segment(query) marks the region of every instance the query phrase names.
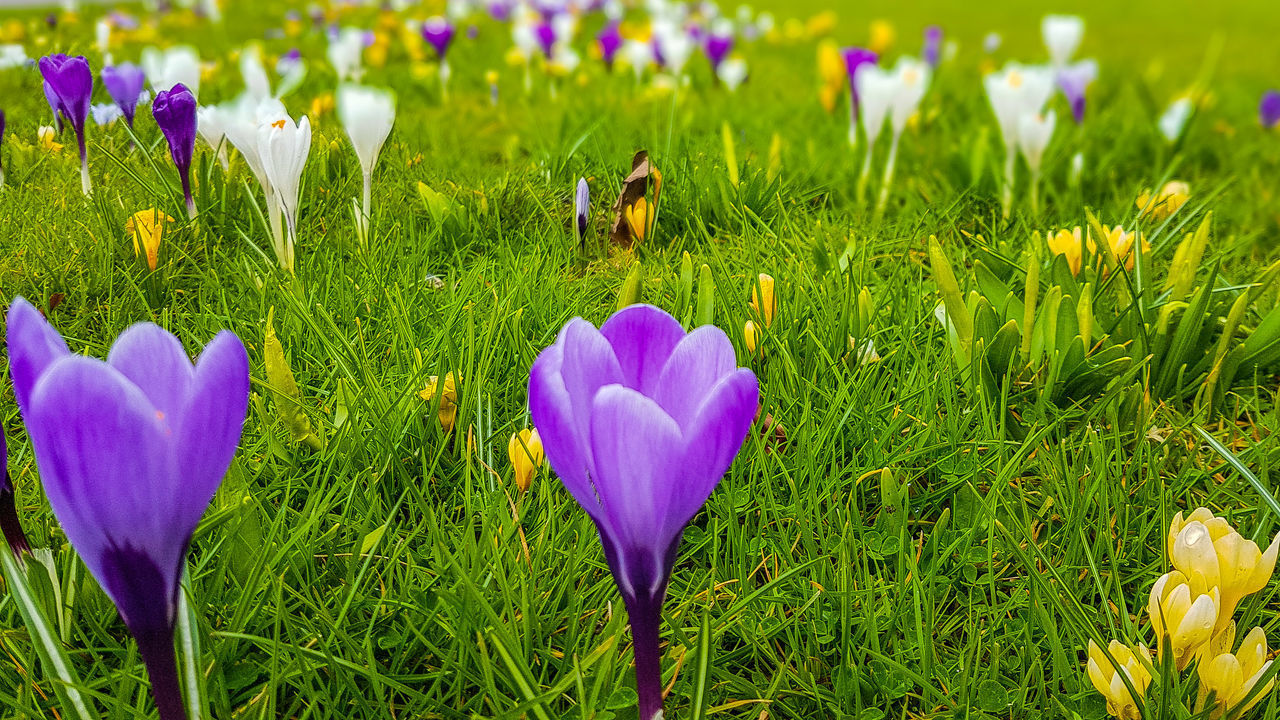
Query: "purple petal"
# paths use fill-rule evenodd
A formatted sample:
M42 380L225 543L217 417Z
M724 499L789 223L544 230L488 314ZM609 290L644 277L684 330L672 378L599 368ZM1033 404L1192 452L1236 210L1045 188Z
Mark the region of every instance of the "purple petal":
M653 397L681 427L687 429L708 396L708 392L724 377L737 370L736 355L731 342L722 330L712 325L706 325L696 329L678 343L664 365Z
M663 311L651 305L632 305L616 313L600 327L600 332L610 343L622 372L625 385L653 397L664 366L673 349L685 337L685 333L678 321Z
M759 399L758 381L749 369L740 369L721 379L707 396L694 419L686 428L684 435L684 454L680 464L683 472L682 481L676 484L668 513L669 519L681 528L698 512L725 473L740 450L754 419Z
M24 418L28 417L30 396L39 378L52 362L69 354L66 342L31 303L19 296L12 301L7 318L7 341L11 377L18 406Z
M180 342L173 335L156 325L149 323L140 323L129 328L116 339L106 361L146 395L151 404L171 423L176 423L184 407L193 379L193 367Z
M221 331L207 346L197 361L186 402L174 424L174 439L178 465L182 470L182 481L175 509L180 521L195 528L229 468L242 434L249 394L249 367L247 353L241 340L231 332Z
M568 491L593 519L601 520L601 507L591 483L594 472L586 443L585 432L580 430L572 410L572 402L560 372L562 364L562 349L558 344L545 349L535 361L530 371L529 394L529 409L534 426L538 428L547 461Z
M177 582L179 565L193 527L177 520L172 510L172 497L182 483L165 435L170 431L141 390L105 362L80 356L67 356L53 364L41 377L32 394L27 424L46 495L70 542L109 595L112 591L107 572L111 550L131 549L150 558L161 571L164 587L156 592L170 592ZM130 598L112 596L112 600L122 607Z
M1259 109L1259 118L1262 126L1269 129L1280 125L1280 91L1274 90L1268 90L1263 96L1260 102Z
M661 567L670 544L691 517L673 517L669 504L681 477L679 464L682 441L679 426L653 400L629 388L613 385L603 388L596 396L590 421L590 440L596 468L595 486L608 523L606 530L623 550L624 568L616 568L620 587L625 582L637 590L650 589L658 582L666 582L666 573L654 573L652 569ZM635 563L625 562L629 548L653 559L651 566L634 567Z
M624 372L608 339L591 324L580 318L575 318L564 326L556 343L561 349L562 357L559 373L569 397L571 417L576 425L582 429L590 416L593 399L600 388L606 385L624 382Z

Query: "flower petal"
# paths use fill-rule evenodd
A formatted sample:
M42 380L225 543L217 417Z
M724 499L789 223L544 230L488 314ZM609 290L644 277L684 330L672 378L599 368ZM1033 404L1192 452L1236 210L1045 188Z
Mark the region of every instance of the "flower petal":
M641 304L629 306L612 315L600 328L600 332L609 342L621 368L625 384L650 397L654 396L663 368L675 347L685 336L684 330L674 318L657 307Z
M669 356L663 368L653 396L662 407L683 428L687 428L711 390L722 378L737 370L736 355L731 342L722 330L715 326L707 325L698 328L679 341Z
M167 424L173 425L179 422L178 414L183 408L193 380L193 367L181 344L175 336L153 323L139 323L128 328L117 338L108 355L107 362L142 391Z
M47 321L38 310L19 295L12 301L7 317L7 341L10 369L17 403L24 418L28 416L28 407L30 396L37 381L52 362L70 353L62 337Z
M32 394L27 424L46 495L69 540L99 582L104 583L108 550L130 548L151 558L162 571L167 582L176 584L178 564L193 527L178 522L171 510L180 481L164 435L165 429L145 395L113 368L99 360L72 355L59 360L44 373Z
M574 420L571 400L560 372L563 354L561 346L557 344L543 350L531 367L529 385L529 410L534 425L538 428L547 461L575 500L595 519L599 520L602 511L589 479L594 472L591 464L585 437Z
M652 590L665 581L669 568L663 568L669 548L690 517L673 517L671 499L681 477L681 440L679 426L651 399L623 385L610 385L600 390L595 399L590 420L590 444L596 467L594 485L609 523L601 531L613 533L625 567L617 569L636 590ZM650 563L626 561L636 555L652 559Z
M241 340L231 332L221 331L207 346L199 358L192 378L191 387L174 428L175 452L182 481L172 509L182 523L194 529L225 475L239 443L246 414L249 392L249 366L247 354Z
M681 479L673 494L670 512L673 519L683 517L680 528L699 511L730 466L740 450L753 421L758 406L759 394L757 379L749 369L739 369L719 381L711 390L694 418L687 427L683 437L682 459L679 463Z

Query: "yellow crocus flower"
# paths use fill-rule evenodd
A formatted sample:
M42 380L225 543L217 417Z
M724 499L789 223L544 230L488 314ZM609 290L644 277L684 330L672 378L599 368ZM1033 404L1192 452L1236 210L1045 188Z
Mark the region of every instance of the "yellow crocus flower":
M759 346L759 333L755 324L753 321L748 320L744 326L744 342L750 354L755 355Z
M419 397L429 402L433 400L439 394L438 420L446 433L452 431L458 410L456 384L454 373L448 372L445 377L442 384L437 376L431 376L426 387L419 393Z
M1109 714L1121 720L1141 720L1137 702L1130 692L1124 681L1125 676L1140 698L1145 698L1145 692L1151 680L1150 652L1141 645L1135 650L1112 639L1108 646L1108 652L1120 666L1118 670L1091 639L1088 645L1088 658L1087 673L1094 687L1106 700Z
M1076 227L1072 230L1061 229L1055 232L1051 231L1046 233L1046 240L1050 251L1057 255L1063 255L1067 260L1068 265L1073 275L1078 275L1082 265L1082 254L1081 231L1080 227Z
M652 215L645 197L640 197L631 205L624 210L624 217L636 241L644 241L652 221Z
M771 326L776 309L774 290L775 281L769 274L760 273L757 279L757 283L752 285L750 304L760 316L766 327Z
M1221 601L1219 589L1215 587L1193 586L1184 574L1176 570L1159 577L1151 590L1148 607L1148 615L1158 642L1157 653L1161 657L1167 640L1172 652L1175 666L1179 671L1183 670L1202 647L1211 640L1218 619Z
M1269 653L1265 633L1261 627L1255 627L1243 640L1239 650L1234 654L1227 652L1202 659L1197 668L1201 683L1198 709L1202 711L1210 693L1215 697L1213 709L1209 714L1210 718L1223 718L1228 711L1236 708L1252 691L1263 675L1267 673L1272 661L1267 659ZM1242 715L1264 698L1276 684L1273 677L1265 687L1250 699L1247 704L1239 708L1238 715Z
M135 255L141 257L145 256L146 262L150 270L155 271L158 265L158 258L165 222L172 223L174 219L155 209L149 209L136 212L126 220L126 231L132 239Z
M896 32L892 23L883 19L878 19L870 22L868 48L879 55L884 56L894 43Z
M310 116L313 121L318 118L334 111L336 104L334 93L324 93L312 99L310 106Z
M57 135L55 129L50 126L42 126L38 127L38 143L47 151L56 153L62 150L63 144L56 142Z
M536 429L525 428L512 435L509 441L508 450L509 458L515 473L515 479L517 486L522 493L528 490L538 470L542 466L544 459L544 450L538 433Z
M1162 221L1170 216L1182 207L1189 200L1190 190L1188 183L1180 181L1170 181L1164 185L1154 197L1150 188L1144 190L1135 201L1135 205L1139 208L1141 217L1149 217L1156 222Z
M1197 586L1218 588L1222 596L1217 629L1222 629L1231 618L1243 597L1264 589L1272 574L1280 551L1280 534L1277 534L1264 553L1255 542L1246 539L1223 518L1214 516L1208 509L1199 508L1184 520L1182 513L1177 514L1171 524L1169 538L1169 551L1173 566Z
M821 83L820 88L820 100L825 110L829 113L834 112L838 104L839 99L848 82L847 69L839 45L830 39L825 39L818 46L817 54L818 71Z

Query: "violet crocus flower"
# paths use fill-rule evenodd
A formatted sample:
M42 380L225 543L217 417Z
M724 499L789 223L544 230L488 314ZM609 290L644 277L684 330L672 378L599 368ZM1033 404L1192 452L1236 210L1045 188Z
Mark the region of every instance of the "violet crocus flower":
M7 446L3 427L0 425L0 528L11 552L20 560L24 553L30 553L30 546L23 530L17 513L15 491L7 467Z
M759 390L753 372L738 368L732 344L722 330L708 324L686 334L677 320L654 306L632 304L616 313L598 329L579 317L566 323L554 344L541 352L530 371L529 408L551 467L597 527L606 559L628 611L633 636L640 720L651 720L662 711L659 633L661 610L684 527L699 511L739 451L756 413Z
M580 178L576 187L575 196L575 230L579 246L583 244L590 217L590 195L589 186L585 178Z
M601 57L607 69L612 70L617 53L623 44L623 40L618 21L611 21L601 30L596 39L601 53Z
M555 27L550 21L544 21L536 24L534 28L534 36L539 46L548 60L552 58L557 38Z
M925 28L924 39L924 43L922 51L922 59L932 67L937 67L941 57L941 46L943 34L942 29L936 25L932 25Z
M1092 60L1084 60L1063 67L1058 73L1057 78L1058 85L1069 103L1074 121L1078 124L1082 123L1086 107L1086 92L1088 87L1096 78L1098 70L1096 62Z
M488 3L487 8L490 15L496 22L505 22L510 19L512 8L509 0L494 0Z
M865 65L875 65L878 61L878 54L868 49L857 47L849 47L842 50L850 85L850 126L848 136L850 147L857 146L857 130L859 122L860 100L855 79L859 69Z
M421 30L424 39L435 49L438 58L443 60L455 35L456 30L452 23L442 17L433 17L424 22Z
M59 53L40 58L39 67L46 85L45 90L46 96L76 132L81 161L82 191L86 196L92 192L88 169L85 130L93 88L93 76L87 61L83 56L70 57Z
M732 49L734 42L734 36L730 33L713 32L706 35L702 43L703 49L711 64L713 72L718 71L721 64Z
M178 170L189 216L195 218L196 211L191 192L190 179L190 169L197 131L197 102L195 97L185 85L179 83L171 89L157 93L152 105L153 116L169 144L171 156Z
M101 71L100 76L103 84L112 99L120 109L129 127L133 128L136 108L146 82L145 74L142 68L132 63L125 62L114 66L104 67Z
M43 90L47 104L49 105L53 115L53 126L56 132L60 134L62 130L62 117L59 106L60 101L58 96L50 83L47 80L43 82Z
M185 720L173 642L180 579L193 532L228 468L240 438L248 400L248 359L242 342L230 332L221 332L209 342L194 367L177 338L150 322L132 326L115 340L106 362L70 352L59 333L25 299L15 298L8 313L7 338L15 395L30 437L44 490L66 537L118 610L138 644L161 720Z
M1259 116L1260 122L1263 127L1268 129L1273 128L1280 124L1280 91L1274 90L1269 90L1263 94L1259 107Z

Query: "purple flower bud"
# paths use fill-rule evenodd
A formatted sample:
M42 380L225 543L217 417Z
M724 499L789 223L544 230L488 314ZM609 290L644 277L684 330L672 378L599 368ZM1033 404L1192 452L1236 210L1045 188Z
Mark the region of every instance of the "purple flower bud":
M144 88L146 79L143 70L136 65L126 62L116 66L104 67L99 75L108 93L121 111L129 127L133 127L136 108L139 98Z
M15 298L7 315L7 340L13 389L30 438L45 495L69 542L120 613L127 629L137 640L161 719L185 718L173 641L180 581L193 532L228 469L241 436L249 392L248 357L238 337L225 331L210 340L194 367L178 339L152 323L135 324L116 339L106 361L71 353L59 333L26 300Z
M169 90L157 93L152 106L152 114L168 142L172 158L178 170L180 177L189 215L194 217L195 209L190 187L190 168L197 131L197 103L195 97L185 85L179 83Z
M1261 125L1265 128L1273 128L1280 124L1280 91L1274 90L1269 90L1263 94L1259 107L1259 116Z
M942 30L939 26L931 25L926 28L925 33L922 54L924 61L934 68L938 65L941 55L941 45L943 34Z
M597 40L602 59L611 71L617 53L622 45L623 41L617 20L606 24L597 36Z
M22 527L17 513L15 493L7 468L7 447L3 427L0 425L0 530L14 556L20 559L24 553L30 553L30 546ZM0 136L3 136L3 113L0 111Z
M435 50L439 59L444 59L455 34L455 28L448 20L442 17L433 17L424 22L422 29L423 37Z
M723 330L708 324L686 333L677 319L650 305L631 305L616 313L598 329L579 317L567 322L553 345L542 351L529 372L529 411L543 443L546 458L566 489L596 524L606 560L626 606L632 628L640 718L652 719L663 709L659 633L661 610L684 528L700 510L737 455L753 422L759 395L757 379L749 369L738 368L734 348Z
M575 197L575 211L577 232L580 244L585 236L590 217L590 193L588 184L585 178L580 178L576 188Z

